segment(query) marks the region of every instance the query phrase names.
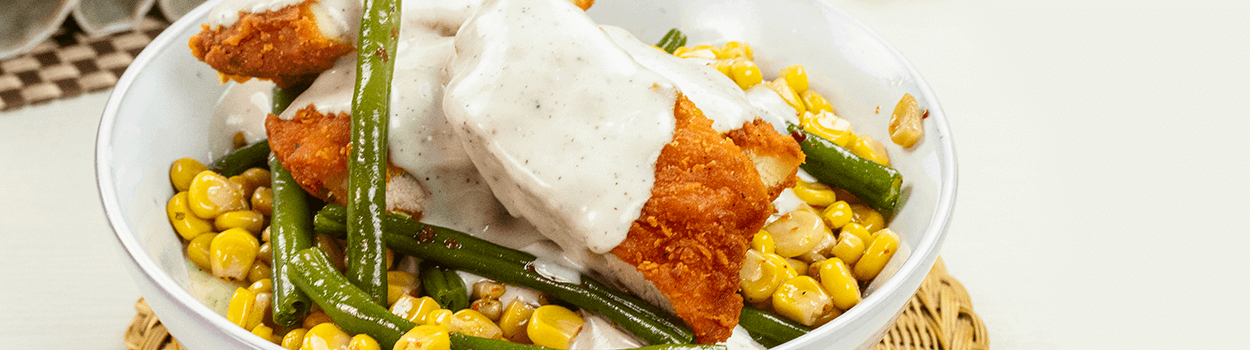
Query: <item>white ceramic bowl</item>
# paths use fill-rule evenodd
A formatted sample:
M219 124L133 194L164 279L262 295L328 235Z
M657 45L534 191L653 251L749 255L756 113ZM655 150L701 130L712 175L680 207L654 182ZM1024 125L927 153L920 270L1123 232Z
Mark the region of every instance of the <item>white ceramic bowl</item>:
M831 100L839 115L852 121L856 132L868 134L887 145L895 167L903 173L905 181L904 203L890 226L903 238L902 248L868 292L863 302L824 326L778 349L842 349L869 348L880 339L914 293L936 259L953 207L956 178L955 156L947 122L932 92L909 64L883 40L843 12L817 0L768 1L764 0L619 1L600 1L588 12L601 23L616 25L629 29L645 41L657 41L669 28L678 27L690 36L689 45L737 40L750 43L768 79L779 69L794 63L806 66L811 86ZM262 348L279 349L229 322L193 297L188 288L191 284L181 244L164 215L165 202L174 194L167 177L169 163L181 157L209 158L209 114L224 89L213 70L191 57L186 44L208 14L211 2L194 10L168 28L139 55L117 84L105 109L97 140L96 170L102 201L130 271L147 301L176 338L193 349ZM903 93L911 93L930 114L925 121L926 137L914 148L906 151L888 142L887 125L890 112Z

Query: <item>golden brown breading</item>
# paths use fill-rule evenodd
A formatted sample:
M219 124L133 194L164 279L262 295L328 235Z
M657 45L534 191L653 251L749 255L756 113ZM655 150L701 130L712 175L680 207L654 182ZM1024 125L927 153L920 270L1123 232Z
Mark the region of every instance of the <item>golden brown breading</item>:
M805 156L797 142L790 136L777 133L771 124L760 119L751 122L745 123L742 128L728 132L726 136L742 149L745 154L751 158L764 183L769 190L770 198L775 199L783 190L794 186L796 181L796 174L799 167L805 160Z
M656 177L651 197L645 204L639 218L632 224L625 241L611 251L617 257L634 266L668 298L676 313L692 327L701 343L712 343L727 340L737 322L743 299L736 293L739 287L739 274L750 237L760 229L772 211L771 199L750 159L731 141L711 128L711 123L693 103L679 93L675 108L676 126L673 140L663 148L656 164Z
M289 6L279 10L261 13L241 13L238 20L233 26L212 29L207 25L202 25L202 31L190 39L189 45L194 56L220 72L223 77L243 82L252 77L271 80L282 87L304 82L309 82L319 73L332 67L338 58L353 51L353 45L324 37L318 28L316 19L310 8L312 0L307 0L297 5Z
M568 0L580 8L584 11L589 9L594 3L594 0Z

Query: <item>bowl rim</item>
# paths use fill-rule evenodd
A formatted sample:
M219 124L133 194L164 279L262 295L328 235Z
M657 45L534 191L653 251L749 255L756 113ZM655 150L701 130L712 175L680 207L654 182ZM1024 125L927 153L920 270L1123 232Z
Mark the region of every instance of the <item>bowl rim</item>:
M224 317L202 316L207 315L220 316L186 291L158 266L139 244L122 214L109 165L114 160L111 151L114 129L123 97L127 95L140 72L152 62L158 54L178 39L178 34L195 25L221 0L210 0L200 5L169 26L138 55L119 79L112 90L103 111L96 137L95 156L96 183L107 220L124 252L135 264L140 272L171 298L234 337L255 346L264 346L247 336L250 332L230 323ZM908 276L932 267L948 231L954 207L958 168L952 136L946 116L929 85L911 63L895 48L874 31L841 9L821 0L802 0L805 4L824 11L833 11L850 20L849 24L865 33L901 65L915 82L929 111L928 121L937 133L926 137L936 137L936 150L942 179L935 211L919 243L894 276ZM880 307L885 302L885 295L903 288L906 282L904 278L891 278L860 303L860 307L851 309L820 328L831 329L844 327L849 323ZM783 345L780 349L796 348L817 342L823 332L818 328Z

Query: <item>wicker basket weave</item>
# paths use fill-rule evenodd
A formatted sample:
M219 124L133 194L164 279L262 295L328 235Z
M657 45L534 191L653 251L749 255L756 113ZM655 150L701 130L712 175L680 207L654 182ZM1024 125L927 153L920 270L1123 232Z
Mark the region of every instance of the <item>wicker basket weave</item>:
M964 287L947 273L943 262L939 259L894 325L874 350L912 349L977 350L988 349L988 336L985 326L973 311L971 301ZM145 302L141 298L135 305L138 313L128 328L124 339L128 350L177 350L182 349Z

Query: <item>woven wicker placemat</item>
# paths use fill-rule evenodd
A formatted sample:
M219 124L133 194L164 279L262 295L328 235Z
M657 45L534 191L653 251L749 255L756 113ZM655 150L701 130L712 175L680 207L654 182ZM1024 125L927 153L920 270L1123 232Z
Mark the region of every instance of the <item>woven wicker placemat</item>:
M973 312L970 297L962 285L947 273L944 264L939 259L894 325L873 350L915 349L934 350L986 350L989 346L987 330L978 316ZM144 300L140 299L135 306L138 313L128 328L124 338L127 348L131 350L177 350L182 348L161 323Z

